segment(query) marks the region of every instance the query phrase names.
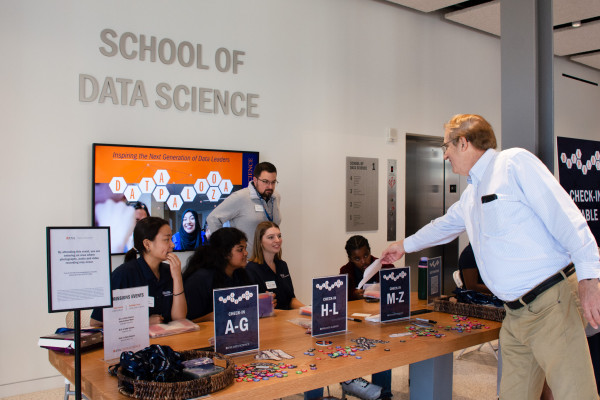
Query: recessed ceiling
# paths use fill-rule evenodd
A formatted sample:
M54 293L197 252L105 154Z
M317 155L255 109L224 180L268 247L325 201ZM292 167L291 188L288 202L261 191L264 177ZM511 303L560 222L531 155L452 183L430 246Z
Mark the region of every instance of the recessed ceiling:
M553 0L554 53L559 56L570 56L572 60L600 70L600 0ZM446 19L498 36L501 36L500 13L500 0L485 1L479 0L458 1L454 0L388 0L388 1L424 12L438 12L443 14ZM576 28L570 25L575 22L580 22L581 26Z
M465 0L407 0L387 0L389 1L398 4L424 12L429 12L437 10L451 6L460 3L464 2Z
M457 11L446 13L445 18L458 23L499 36L501 32L500 13L500 0L495 0L490 2L477 5Z
M600 52L596 52L592 54L579 55L570 57L571 60L581 63L600 70Z
M554 52L556 55L563 56L569 55L577 53L581 53L598 50L600 46L600 20L584 24L580 28L567 27L560 29L554 31Z

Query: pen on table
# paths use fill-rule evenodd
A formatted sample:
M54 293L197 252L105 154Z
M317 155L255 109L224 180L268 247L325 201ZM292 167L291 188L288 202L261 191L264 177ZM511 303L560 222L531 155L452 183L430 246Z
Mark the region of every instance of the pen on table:
M423 322L427 322L432 324L436 324L438 322L436 321L427 319L419 318L415 318L415 320Z
M358 322L362 322L362 320L357 318L347 317L347 320Z

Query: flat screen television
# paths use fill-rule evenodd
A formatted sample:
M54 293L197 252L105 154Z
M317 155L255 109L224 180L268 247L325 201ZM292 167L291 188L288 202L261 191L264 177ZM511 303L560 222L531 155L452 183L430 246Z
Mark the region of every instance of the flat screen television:
M121 254L133 247L132 231L135 224L136 209L146 208L151 216L161 217L169 221L174 234L180 230L184 216L189 217L192 213L187 210L193 210L197 214L196 231L203 241L207 216L217 205L233 192L246 187L252 179L254 167L258 163L259 153L251 151L214 150L186 148L143 146L93 143L92 226L109 226L111 234L111 254ZM190 230L190 226L186 223L186 229ZM190 250L185 248L177 250Z

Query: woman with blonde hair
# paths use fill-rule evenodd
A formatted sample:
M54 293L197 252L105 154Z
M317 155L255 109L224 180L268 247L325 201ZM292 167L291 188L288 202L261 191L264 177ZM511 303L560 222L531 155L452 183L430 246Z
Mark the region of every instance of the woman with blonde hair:
M276 309L290 309L299 308L304 305L295 297L294 288L287 264L281 257L282 236L279 227L276 223L269 221L265 221L258 224L255 231L253 247L252 258L246 266L246 270L251 280L258 285L260 294L269 291L275 294Z

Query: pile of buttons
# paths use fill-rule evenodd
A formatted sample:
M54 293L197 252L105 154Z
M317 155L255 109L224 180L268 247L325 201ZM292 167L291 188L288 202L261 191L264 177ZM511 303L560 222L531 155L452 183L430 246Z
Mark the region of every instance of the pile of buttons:
M411 331L413 333L412 338L427 336L427 337L431 336L435 336L436 338L440 338L446 335L439 333L436 329L432 328L426 328L410 326L406 328Z
M376 339L369 339L365 337L360 337L356 339L351 339L352 342L356 343L357 347L364 349L369 349L372 347L376 347L376 344L382 344L389 343L389 341L380 340Z
M439 329L443 329L446 331L456 331L457 333L470 332L476 329L489 329L489 326L484 325L475 321L470 321L468 317L455 315L451 315L455 324L454 326L450 325L444 327L442 326L438 326ZM413 333L411 337L413 338L427 336L435 336L436 338L440 338L446 335L442 333L438 333L438 330L431 328L418 328L413 326L409 326L406 328ZM405 342L402 339L401 342Z
M331 358L335 358L342 357L346 358L349 356L355 356L358 350L362 351L364 349L357 349L356 347L346 346L344 347L340 346L336 346L335 349L328 347L329 351L325 353ZM358 356L357 358L359 359L362 357Z
M294 369L298 367L295 365L283 363L276 364L272 363L261 363L256 363L237 365L235 366L236 382L258 382L262 380L268 380L271 378L286 378L288 375L288 369ZM296 371L296 373L300 374L308 371L305 369Z
M327 346L325 350L321 349L320 348L316 354L314 348L311 348L304 352L304 355L313 356L317 355L316 360L321 360L322 358L320 353L327 356L332 359L340 357L346 358L354 356L357 360L363 357L356 355L359 352L364 351L376 346L377 343L390 343L386 341L374 339L369 339L362 337L355 339L350 340L356 344L352 346L347 345L347 346ZM313 364L311 364L311 370L312 368Z
M489 329L489 327L482 324L477 321L470 321L468 317L455 315L452 315L453 321L455 322L455 326L447 326L443 329L447 331L453 330L459 333L470 332L475 329Z
M326 350L319 349L317 354L316 360L320 360L322 359L321 355L326 355L330 358L346 357L351 356L355 356L357 351L364 351L364 349L355 347L347 346L344 347L340 346L336 346L335 348L331 346L327 346ZM304 352L304 355L315 356L315 349L311 348ZM313 368L314 364L311 364L311 369L317 369ZM358 356L355 358L359 359L362 357ZM318 353L323 353L319 355Z

